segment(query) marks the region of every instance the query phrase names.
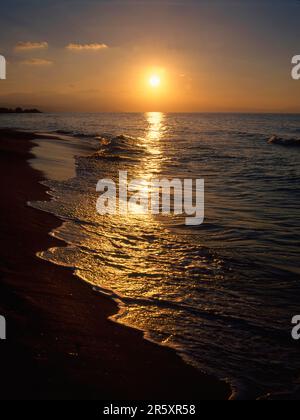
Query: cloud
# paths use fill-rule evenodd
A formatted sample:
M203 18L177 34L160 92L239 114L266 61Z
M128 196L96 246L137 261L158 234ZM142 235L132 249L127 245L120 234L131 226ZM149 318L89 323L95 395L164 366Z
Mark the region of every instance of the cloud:
M47 49L48 47L48 43L46 42L18 42L14 49L17 51L29 51L34 50Z
M53 62L49 60L36 58L32 58L34 59L30 59L22 61L21 64L25 65L34 66L48 66L53 64Z
M71 43L65 47L70 51L80 52L83 51L99 51L104 50L109 48L106 44L102 43L101 43L81 44Z

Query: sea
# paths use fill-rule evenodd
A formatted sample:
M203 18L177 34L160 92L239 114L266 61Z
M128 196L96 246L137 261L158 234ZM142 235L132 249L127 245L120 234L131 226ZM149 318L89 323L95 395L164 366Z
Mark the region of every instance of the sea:
M144 331L145 338L160 345L174 348L186 362L205 372L230 383L235 398L250 396L257 398L277 396L292 396L300 391L300 342L292 338L292 318L300 313L300 274L299 257L300 235L300 148L269 144L268 140L274 135L289 139L300 137L300 115L260 114L176 114L152 112L150 113L40 114L0 115L0 126L53 134L49 140L37 140L30 164L43 172L51 201L28 203L37 209L54 214L61 219L61 226L49 234L64 241L67 246L40 251L38 257L56 264L73 269L79 281L86 281L98 292L109 296L118 303L119 311L112 317L113 321ZM183 219L172 214L162 216L149 214L101 215L96 212L97 199L96 184L101 179L117 179L119 171L127 171L130 178L148 180L154 178L205 179L205 221L200 226L186 226Z

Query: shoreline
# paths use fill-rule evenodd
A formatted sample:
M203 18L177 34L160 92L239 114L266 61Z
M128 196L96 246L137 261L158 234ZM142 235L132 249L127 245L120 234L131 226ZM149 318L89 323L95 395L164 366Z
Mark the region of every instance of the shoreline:
M91 286L76 278L71 269L57 266L36 257L36 252L66 244L48 235L52 230L61 225L62 221L52 215L34 209L26 205L27 201L49 200L46 187L38 183L44 179L40 172L30 167L28 160L33 157L31 151L37 135L9 130L0 130L0 146L1 174L3 181L1 207L0 314L7 317L7 340L0 343L0 367L2 375L1 399L49 399L136 400L227 400L231 394L229 386L219 380L203 374L185 363L172 349L157 345L145 340L141 332L113 322L107 319L119 311L116 303L92 290Z

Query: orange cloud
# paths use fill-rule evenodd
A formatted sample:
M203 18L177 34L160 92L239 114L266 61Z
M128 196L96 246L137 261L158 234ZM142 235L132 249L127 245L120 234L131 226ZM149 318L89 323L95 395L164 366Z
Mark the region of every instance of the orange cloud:
M18 42L14 49L17 51L28 51L42 49L47 49L48 47L48 43L46 42Z
M71 43L65 47L67 48L66 49L77 52L86 51L99 51L104 50L109 48L106 44L102 43L101 43L81 44Z
M21 64L25 65L36 66L45 66L52 65L53 63L52 61L43 59L35 58L31 59L30 59L22 61Z

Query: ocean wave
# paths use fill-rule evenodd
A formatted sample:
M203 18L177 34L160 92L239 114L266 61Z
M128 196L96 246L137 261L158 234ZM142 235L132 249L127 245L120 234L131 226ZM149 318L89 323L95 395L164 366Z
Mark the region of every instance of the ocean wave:
M146 151L144 147L140 144L139 139L129 136L123 134L118 136L110 136L106 134L105 136L103 135L97 137L99 141L102 148L91 155L87 158L96 160L103 159L114 162L121 161L133 162L131 163L137 162Z
M99 137L99 133L88 133L80 132L69 130L55 130L55 132L56 134L69 136L77 138L97 138Z
M269 144L273 144L282 146L291 147L300 147L300 139L292 138L285 138L276 136L272 136L268 141Z

